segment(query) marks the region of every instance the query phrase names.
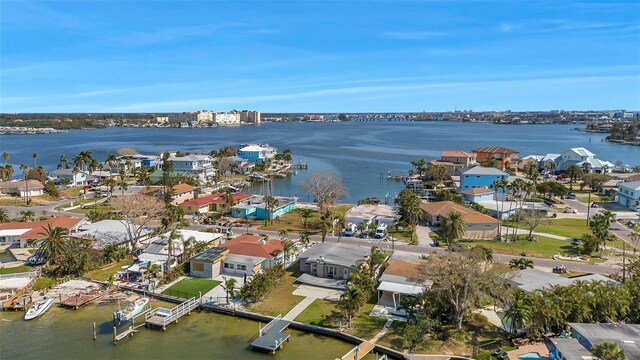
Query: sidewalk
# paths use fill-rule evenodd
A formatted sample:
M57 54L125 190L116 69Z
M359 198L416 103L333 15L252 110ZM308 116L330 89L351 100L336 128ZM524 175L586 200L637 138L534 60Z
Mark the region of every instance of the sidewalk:
M418 246L430 247L434 246L434 244L433 240L430 236L431 229L427 226L418 225L417 227L416 225L416 230L418 241Z
M292 309L285 315L283 316L283 320L292 321L306 309L312 302L316 300L316 298L312 297L306 297Z

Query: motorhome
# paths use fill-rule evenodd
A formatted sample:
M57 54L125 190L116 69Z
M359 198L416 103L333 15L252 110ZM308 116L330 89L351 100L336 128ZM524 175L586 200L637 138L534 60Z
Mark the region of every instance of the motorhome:
M387 226L385 223L381 223L376 227L375 238L384 238L387 234Z

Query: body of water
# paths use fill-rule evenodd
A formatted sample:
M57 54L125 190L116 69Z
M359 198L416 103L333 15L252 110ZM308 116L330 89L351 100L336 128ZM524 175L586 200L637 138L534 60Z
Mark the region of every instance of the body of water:
M258 333L258 322L212 313L200 313L196 312L184 317L176 324L169 325L166 331L142 328L133 337L121 341L114 345L112 341L112 314L116 306L89 306L76 311L54 307L36 320L26 321L22 319L23 312L0 312L0 358L5 359L202 359L319 359L326 360L340 357L354 346L332 338L290 330L285 331L292 335L282 350L277 351L275 355L251 350L249 345ZM92 340L92 322L97 324L97 340Z
M572 147L586 147L601 159L633 165L640 164L640 147L621 145L602 141L607 134L594 134L571 130L579 125L501 125L478 123L441 122L343 122L339 123L272 123L255 126L183 129L163 128L111 128L95 130L80 130L57 134L0 136L0 151L8 151L15 168L22 162L33 166L32 152L38 152L37 162L50 170L55 169L61 154L71 157L81 151L90 150L100 160L124 147L132 148L141 153L158 153L168 150L199 152L247 143L268 143L280 149L291 148L294 160L308 161L309 172L331 170L342 177L349 193L342 201L350 203L369 196L384 198L387 193L392 199L402 187L402 183L386 180L386 173L407 174L412 160L422 157L429 159L439 158L441 151L457 149L469 151L480 146L503 146L519 151L521 157L533 154L560 153ZM291 178L274 180L270 187L258 186L251 190L258 193L271 191L272 195L295 195L306 201L308 196L298 183L307 176L304 171Z

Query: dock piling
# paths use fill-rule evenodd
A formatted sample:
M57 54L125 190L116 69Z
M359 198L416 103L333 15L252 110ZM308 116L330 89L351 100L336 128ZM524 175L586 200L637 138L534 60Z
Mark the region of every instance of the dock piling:
M117 329L114 325L113 330L113 343L116 344L117 340Z
M93 340L95 341L97 338L97 331L96 322L93 322Z

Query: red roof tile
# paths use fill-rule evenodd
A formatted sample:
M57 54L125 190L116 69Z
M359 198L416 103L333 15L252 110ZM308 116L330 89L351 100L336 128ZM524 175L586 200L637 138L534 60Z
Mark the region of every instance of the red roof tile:
M481 213L477 211L458 204L451 201L440 201L438 202L422 203L421 208L422 210L432 216L437 216L446 217L453 211L460 212L466 224L477 223L497 223L496 219L490 216Z
M280 240L271 239L267 242L263 244L261 236L243 234L236 238L223 244L222 247L229 249L229 253L239 255L259 257L270 259L277 255L283 251L283 246Z
M518 154L518 152L514 150L503 147L496 146L492 147L483 147L471 150L475 153L480 153L499 154Z
M441 152L441 157L475 157L475 154L471 154L464 151L456 150L446 150Z
M50 224L52 228L59 227L64 228L68 230L74 228L82 219L64 216L59 216L50 219L30 222L16 222L0 223L0 230L17 229L31 229L18 237L20 239L41 239L46 237L43 234Z

